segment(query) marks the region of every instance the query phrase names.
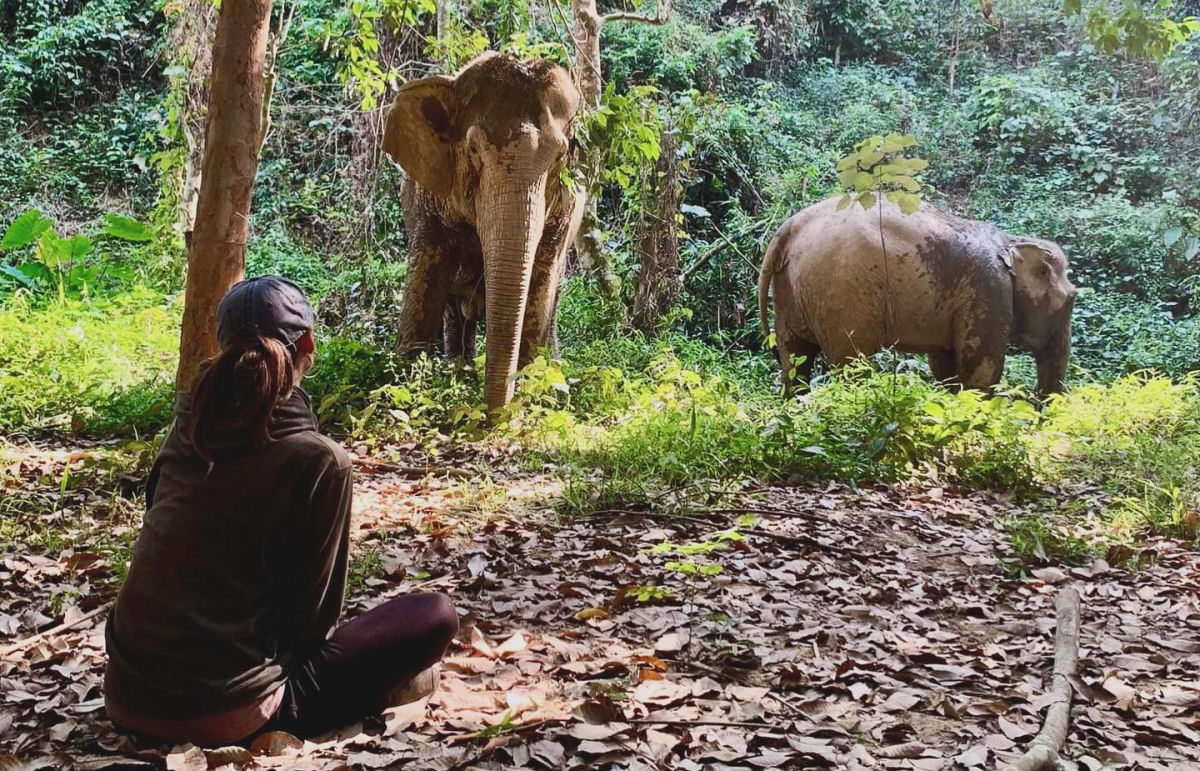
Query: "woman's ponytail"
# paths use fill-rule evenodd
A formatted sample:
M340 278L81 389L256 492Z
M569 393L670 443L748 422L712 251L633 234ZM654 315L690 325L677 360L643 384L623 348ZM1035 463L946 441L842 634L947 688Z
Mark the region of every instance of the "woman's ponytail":
M255 441L270 440L269 423L276 406L291 394L294 384L294 366L292 352L280 341L270 337L258 336L235 340L203 365L193 385L191 422L187 429L191 443L203 459L212 462L208 445L212 428L216 424L246 433Z

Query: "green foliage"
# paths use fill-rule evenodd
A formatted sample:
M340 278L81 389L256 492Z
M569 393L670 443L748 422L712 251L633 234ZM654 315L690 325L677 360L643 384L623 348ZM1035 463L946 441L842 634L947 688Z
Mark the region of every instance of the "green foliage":
M1111 0L1098 0L1086 11L1085 24L1088 35L1101 51L1111 54L1123 51L1131 55L1160 60L1168 55L1179 45L1200 31L1200 20L1193 16L1176 21L1168 17L1167 13L1175 6L1175 0L1156 0L1151 11L1147 11L1138 0L1126 0L1116 3ZM1083 14L1083 0L1064 0L1064 7L1068 14Z
M69 298L38 309L22 294L13 295L0 306L0 434L35 433L65 429L106 434L153 433L169 419L178 342L180 304L142 287L107 299L74 300Z
M1193 317L1176 318L1169 308L1138 301L1124 294L1080 290L1075 300L1072 363L1083 372L1075 380L1096 379L1107 380L1137 371L1152 369L1177 377L1200 368L1200 321Z
M490 43L486 35L481 30L468 28L458 20L453 19L440 40L435 36L427 36L424 53L433 61L442 63L448 71L454 71L488 48ZM363 108L368 110L368 106L364 101Z
M854 152L838 161L839 182L847 191L840 200L838 208L843 209L855 203L871 210L881 194L907 214L915 213L920 205L922 184L916 176L929 166L924 158L906 158L907 150L917 144L915 137L896 134L870 136L857 144Z
M58 234L51 219L36 209L31 209L13 221L0 240L0 252L28 253L33 259L14 265L0 265L0 276L29 290L55 288L60 299L68 292L87 292L88 288L104 278L122 280L132 279L133 272L109 259L96 264L88 259L93 252L93 238L105 237L134 242L150 241L154 236L153 230L133 219L113 214L106 215L104 228L90 237L82 234L65 237Z
M1161 533L1187 540L1197 539L1196 512L1200 510L1200 401L1200 382L1194 374L1177 382L1161 377L1130 375L1108 386L1092 385L1080 387L1049 404L1045 419L1054 431L1043 435L1056 473L1067 478L1097 480L1113 497L1113 503L1104 513L1108 537L1128 541L1148 533Z
M1053 519L1041 512L1010 518L1004 523L1008 532L1013 552L1021 563L1033 565L1064 564L1080 564L1095 555L1097 548L1086 539L1074 533L1067 522Z
M1031 74L983 77L972 91L965 105L966 115L978 145L984 149L997 151L1013 159L1035 159L1044 163L1054 160L1054 151L1071 142L1074 125L1070 111L1070 93L1067 99L1051 80L1051 76L1045 70L1036 70Z
M660 150L661 117L656 103L657 89L652 86L638 86L623 94L618 94L613 84L609 83L597 108L588 112L575 130L575 138L582 150L581 155L596 165L584 171L585 179L595 179L602 184L614 183L627 193L635 192L635 185L644 170L658 158Z
M14 0L5 6L4 20L0 27L0 105L31 105L41 102L62 104L92 101L102 94L107 81L94 76L106 67L115 67L114 76L127 77L139 73L155 48L154 3L135 0L97 0L85 3L69 3L58 0Z

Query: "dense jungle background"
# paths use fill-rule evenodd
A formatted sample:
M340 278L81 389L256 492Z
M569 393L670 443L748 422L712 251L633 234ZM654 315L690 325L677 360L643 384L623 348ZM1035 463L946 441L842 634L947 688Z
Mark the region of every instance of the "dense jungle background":
M268 63L269 118L255 188L246 272L288 275L319 303L318 366L307 384L325 427L374 467L411 475L411 466L469 468L448 505L481 521L531 501L563 524L623 512L683 514L770 483L813 486L815 502L920 489L927 505L953 494L990 496L974 511L996 530L996 576L1013 579L1060 566L1103 565L1136 571L1193 559L1200 526L1200 35L1172 23L1200 13L1200 3L1015 0L691 0L642 7L600 2L600 11L640 16L603 25L601 106L578 119L576 177L597 185L597 215L584 224L597 255L572 257L558 317L561 357L542 356L519 375L517 396L500 427L487 425L478 365L395 357L395 327L407 267L400 168L380 150L383 115L400 83L434 72L451 72L487 48L573 64L572 7L554 0L283 0L275 9ZM39 629L71 607L94 608L119 585L141 514L137 497L172 406L186 261L199 175L216 9L210 0L0 0L0 495L0 554L36 555L25 568L10 560L0 578L25 587L0 604L10 636ZM1044 402L1031 394L1036 371L1031 357L1012 350L999 398L949 392L932 384L924 358L885 353L837 372L820 367L809 394L782 399L776 362L758 326L756 284L765 245L787 216L842 189L836 164L863 140L894 133L916 138L909 155L927 160L920 195L952 213L1061 243L1078 290L1068 392ZM753 517L681 550L661 581L623 588L622 602L700 608L697 589L744 557L719 557L758 527ZM356 549L351 577L358 592L426 573L396 569L396 529L376 520ZM515 493L506 482L531 473L554 479L552 492ZM434 541L448 528L439 514L428 514L411 531ZM1166 617L1200 624L1177 606Z

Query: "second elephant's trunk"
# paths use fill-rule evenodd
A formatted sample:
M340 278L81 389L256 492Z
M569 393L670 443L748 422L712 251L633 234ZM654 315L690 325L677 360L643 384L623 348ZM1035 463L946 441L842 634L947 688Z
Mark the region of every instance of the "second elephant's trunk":
M507 404L512 398L527 300L534 261L545 223L545 190L547 177L543 174L528 184L517 175L509 175L496 179L483 178L479 193L478 225L484 261L486 308L486 336L485 403L493 411Z

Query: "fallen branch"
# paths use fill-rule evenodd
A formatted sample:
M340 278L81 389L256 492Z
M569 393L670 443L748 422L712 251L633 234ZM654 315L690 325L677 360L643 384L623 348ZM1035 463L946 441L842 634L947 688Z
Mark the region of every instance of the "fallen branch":
M467 470L456 468L440 466L408 466L389 463L369 458L362 458L354 457L353 464L374 471L381 471L400 475L410 479L420 479L432 475L445 475L455 478L464 479L475 478L476 474Z
M30 646L43 639L48 638L75 627L108 610L113 604L112 600L92 610L69 622L63 623L0 649L0 657L6 657Z
M1051 771L1057 767L1058 757L1068 733L1072 692L1071 679L1076 675L1078 667L1078 648L1080 617L1080 597L1076 589L1068 586L1059 593L1056 603L1057 616L1056 623L1055 657L1050 691L1056 699L1050 705L1042 728L1024 754L1005 767L1003 771Z
M721 720L696 720L680 719L676 720L666 719L623 719L615 722L637 725L662 725L682 727L701 726L739 727L765 729L781 729L783 726L762 722L752 722Z

